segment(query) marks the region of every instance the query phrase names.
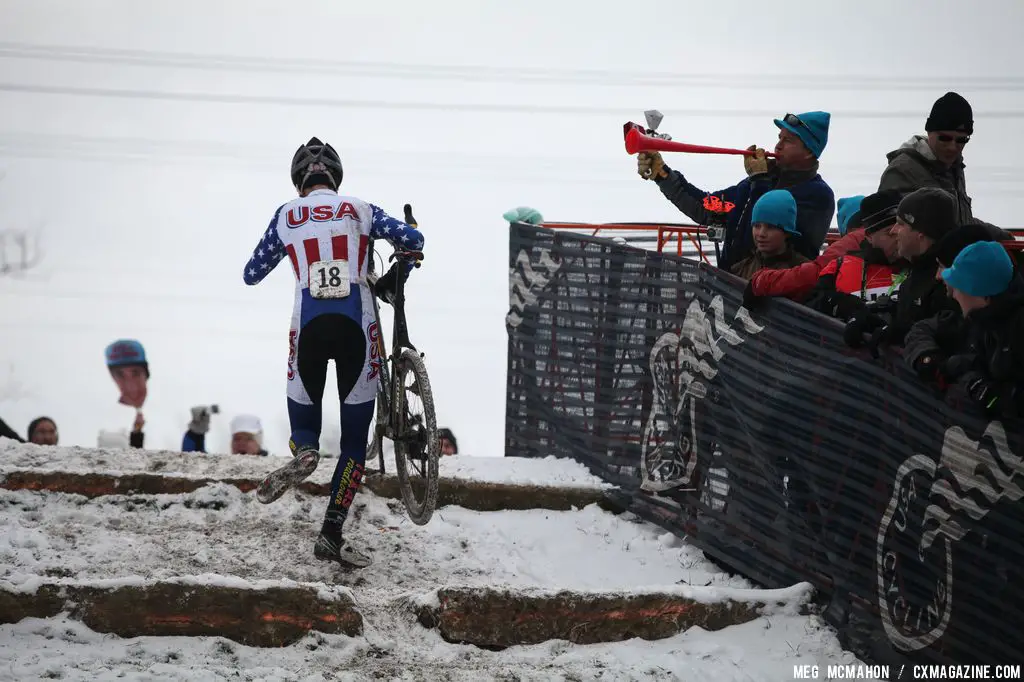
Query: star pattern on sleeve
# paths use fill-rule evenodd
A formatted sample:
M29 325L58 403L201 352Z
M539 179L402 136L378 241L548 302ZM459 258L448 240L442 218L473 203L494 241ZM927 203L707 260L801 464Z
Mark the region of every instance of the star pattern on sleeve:
M421 232L407 224L389 215L376 205L370 204L372 211L372 222L370 236L374 239L383 239L389 242L393 247L417 251L422 250L425 241Z
M245 267L243 274L243 279L247 285L255 285L264 279L269 272L273 270L283 257L285 250L277 231L277 223L281 208L279 207Z

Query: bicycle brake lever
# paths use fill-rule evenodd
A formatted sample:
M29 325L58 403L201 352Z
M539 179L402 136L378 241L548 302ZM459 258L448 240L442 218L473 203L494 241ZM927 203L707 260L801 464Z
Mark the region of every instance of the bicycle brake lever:
M415 260L414 267L420 267L420 261L422 261L424 257L422 251L399 251L395 250L389 257L389 262L396 259L407 260Z

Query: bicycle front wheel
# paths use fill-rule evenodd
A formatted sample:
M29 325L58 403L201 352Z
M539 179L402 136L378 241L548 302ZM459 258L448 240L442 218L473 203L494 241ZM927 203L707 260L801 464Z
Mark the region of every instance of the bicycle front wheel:
M398 395L394 396L396 421L394 433L395 462L403 500L411 520L418 525L424 525L429 522L435 507L438 489L438 467L439 447L434 406L429 380L423 360L417 351L405 347L395 364L397 376Z

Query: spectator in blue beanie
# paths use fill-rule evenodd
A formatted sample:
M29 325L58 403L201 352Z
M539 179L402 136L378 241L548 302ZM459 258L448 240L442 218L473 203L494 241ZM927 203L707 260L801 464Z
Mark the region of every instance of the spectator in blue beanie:
M947 313L914 326L914 330L919 339L925 331L931 331L930 348L919 342L913 357L907 359L924 379L934 379L942 386L956 387L991 417L1014 418L1024 414L1024 287L1005 248L996 241L978 241L968 245L956 256L951 267L943 269L940 274L962 313L962 318Z
M793 243L796 251L809 259L817 258L830 226L835 210L835 194L818 173L818 161L827 144L830 119L829 112L813 111L797 115L787 114L774 122L779 131L774 160L766 158L765 150L752 146L748 148L754 154L743 158L747 176L736 185L711 193L692 185L681 172L667 167L659 152L643 152L638 155L638 173L645 179L654 181L662 192L675 206L692 220L702 225L710 223L710 212L704 208L704 198L712 193L735 206L727 215L725 240L717 265L725 270L751 255L754 249L751 228L753 208L759 198L772 189L786 189L793 195L798 208L797 236Z
M732 274L749 280L753 274L763 269L784 269L797 266L810 260L792 248L792 241L801 236L797 228L798 211L796 202L791 193L786 190L772 190L759 197L751 213L751 236L755 246L754 252L747 258L734 265L731 270Z
M860 207L865 195L857 195L855 196L840 198L837 203L838 225L839 235L844 236L848 233L851 223L856 227L860 221Z

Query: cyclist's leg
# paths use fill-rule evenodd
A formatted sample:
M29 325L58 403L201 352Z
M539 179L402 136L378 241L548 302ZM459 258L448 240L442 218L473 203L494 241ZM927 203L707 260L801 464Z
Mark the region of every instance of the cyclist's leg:
M336 350L334 355L341 405L341 454L332 480L331 495L321 531L314 548L314 555L321 560L333 560L350 566L363 567L370 565L371 558L342 539L343 526L356 493L361 485L365 463L367 436L374 409L374 399L355 403L349 400L356 388L366 381L363 371L368 353L366 333L354 319L339 316L338 326L333 336Z
M314 318L303 327L294 323L290 334L290 348L287 391L287 401L291 432L290 446L294 457L289 463L270 473L257 488L257 499L265 505L278 499L286 491L312 474L320 463L319 440L322 423L322 399L326 375L326 367L328 358L326 341L330 339L329 330L319 318Z
M335 540L340 538L343 525L355 495L360 486L364 472L368 431L373 416L374 400L351 405L346 399L363 378L362 374L366 352L366 337L356 321L339 315L333 336L335 351L334 355L339 395L341 402L341 446L339 460L332 480L331 495L325 517L322 533Z
M331 316L323 315L314 318L299 330L296 342L296 361L294 370L289 367L288 398L288 410L291 428L291 446L293 453L306 446L319 450L319 439L322 427L322 400L326 379L327 365L331 352L332 339L331 334Z

